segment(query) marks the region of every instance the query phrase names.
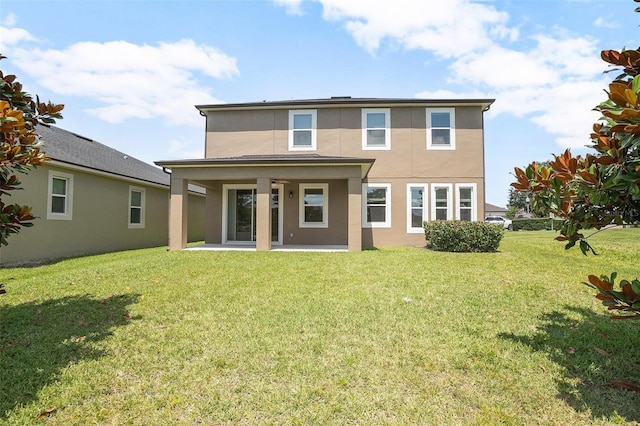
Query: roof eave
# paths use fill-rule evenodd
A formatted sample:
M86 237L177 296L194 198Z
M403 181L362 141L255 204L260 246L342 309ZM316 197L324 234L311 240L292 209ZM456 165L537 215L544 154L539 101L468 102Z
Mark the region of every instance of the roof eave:
M310 160L290 159L268 159L270 160L258 159L233 160L227 159L200 159L178 160L156 161L155 164L165 169L203 168L211 168L254 167L306 167L310 166L327 167L360 166L362 178L365 178L376 160L372 158L346 158L342 159L336 158L331 159Z
M496 99L395 99L373 98L336 98L334 99L316 99L292 101L272 101L240 103L197 105L195 106L200 112L205 114L209 112L218 111L257 110L290 109L310 108L321 109L340 107L358 108L367 107L427 107L431 106L435 107L450 106L477 106L486 111Z

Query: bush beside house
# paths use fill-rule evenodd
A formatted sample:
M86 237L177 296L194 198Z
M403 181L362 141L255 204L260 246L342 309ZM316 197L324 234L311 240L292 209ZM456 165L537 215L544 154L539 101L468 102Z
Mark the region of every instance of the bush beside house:
M496 252L504 233L503 226L479 222L459 221L433 221L424 223L425 235L428 248L438 251L459 252Z

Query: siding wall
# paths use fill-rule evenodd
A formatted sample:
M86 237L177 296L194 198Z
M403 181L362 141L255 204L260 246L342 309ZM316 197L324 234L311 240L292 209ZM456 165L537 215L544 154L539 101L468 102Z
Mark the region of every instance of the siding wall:
M48 165L21 176L25 191L17 191L9 198L9 202L30 205L37 217L32 228L23 228L19 234L9 236L9 246L0 248L0 265L34 261L147 247L167 245L168 225L168 188L142 184ZM73 176L72 211L72 220L55 220L47 219L48 182L49 170L60 171ZM145 228L128 228L129 200L130 186L145 188ZM189 240L204 240L204 197L192 195L189 201Z

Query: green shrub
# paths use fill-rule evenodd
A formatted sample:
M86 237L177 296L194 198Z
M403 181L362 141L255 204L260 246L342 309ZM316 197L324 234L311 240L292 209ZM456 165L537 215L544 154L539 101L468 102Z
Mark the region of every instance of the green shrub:
M458 221L434 221L430 222L425 222L424 226L427 243L427 247L437 251L460 252L495 252L504 234L504 229L501 225L491 224L480 222Z
M549 230L553 227L554 231L559 229L563 221L558 219L544 218L534 218L532 219L514 219L512 222L512 229L515 231L521 230L530 231L545 230Z

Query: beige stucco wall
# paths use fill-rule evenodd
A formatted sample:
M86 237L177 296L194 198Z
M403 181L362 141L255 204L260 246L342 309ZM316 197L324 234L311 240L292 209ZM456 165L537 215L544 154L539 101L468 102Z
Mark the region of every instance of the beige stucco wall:
M484 204L477 200L484 200L484 188L482 184L482 179L454 178L441 179L397 178L373 178L366 181L370 183L387 183L391 185L391 226L387 228L363 228L363 247L396 246L408 246L423 247L425 243L424 233L407 233L408 216L407 189L407 184L428 184L427 202L428 206L427 221L435 220L431 215L431 184L452 184L452 213L455 219L455 207L458 202L458 195L455 190L455 184L476 184L477 195L476 202L476 220L484 220Z
M483 143L482 112L479 107L456 107L456 150L426 150L426 109L415 107L391 107L391 150L362 150L361 108L347 108L317 109L317 151L295 151L295 153L316 153L320 155L333 155L377 159L369 175L373 177L401 177L418 176L449 177L454 176L483 177ZM205 157L210 158L252 155L292 154L288 149L288 110L258 110L254 111L228 111L210 112L207 121L207 129Z
M38 217L31 228L24 228L19 234L10 236L8 246L0 248L0 264L5 265L17 262L26 262L146 247L162 246L167 244L168 208L168 188L107 177L72 169L54 167L47 165L22 176L24 191L16 191L8 201L32 206L34 214ZM48 177L51 169L73 175L72 220L47 220ZM145 189L145 228L128 228L128 215L129 190L131 186ZM190 240L204 240L204 196L191 196L189 236Z

